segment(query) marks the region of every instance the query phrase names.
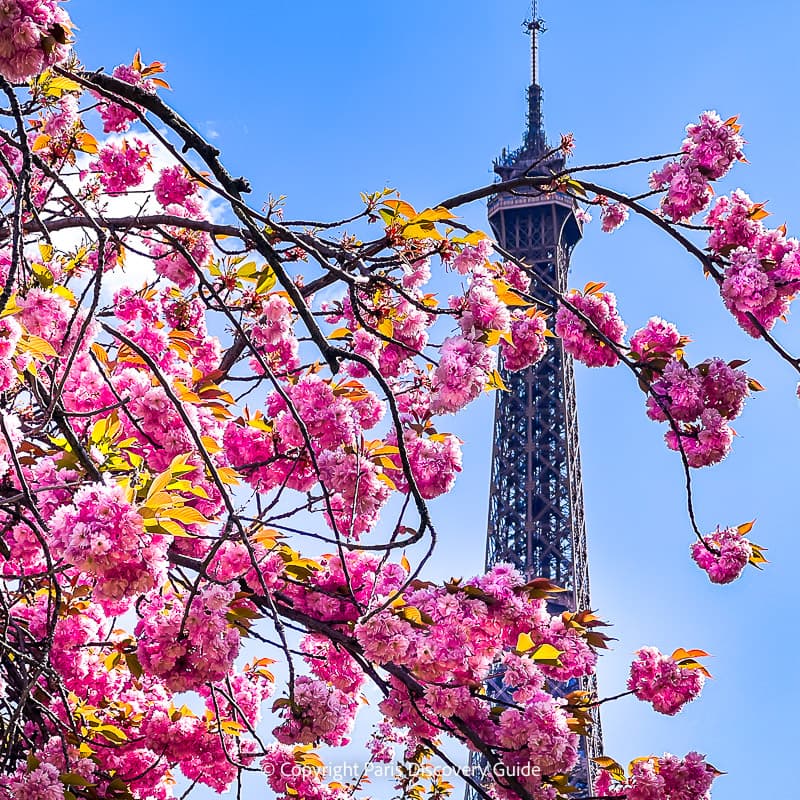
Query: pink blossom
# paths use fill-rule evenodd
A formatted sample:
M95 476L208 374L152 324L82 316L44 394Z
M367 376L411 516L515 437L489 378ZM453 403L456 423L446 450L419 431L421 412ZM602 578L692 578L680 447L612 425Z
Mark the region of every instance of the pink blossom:
M668 753L659 758L653 757L635 761L631 766L631 776L621 781L611 776L611 771L601 770L594 787L594 793L599 796L610 797L621 796L631 800L709 800L711 784L718 773L698 753L690 752L683 760Z
M176 165L162 169L153 189L156 199L162 206L167 207L173 205L184 206L188 198L196 194L198 186L181 165Z
M668 448L676 451L683 449L689 466L695 468L715 464L724 459L730 450L734 434L724 418L715 409L707 409L700 414L699 424L692 424L677 435L672 429L665 434L665 438Z
M476 398L482 391L495 364L495 353L479 341L460 336L446 339L441 348L439 365L434 371L431 383L433 397L431 407L436 413L454 413Z
M190 597L178 595L171 591L160 593L152 592L146 596L139 610L142 616L135 630L138 641L137 654L144 669L162 680L171 691L178 692L197 688L206 682L221 681L230 670L240 645L240 633L228 624L227 617L234 594L234 587L209 584Z
M294 703L283 707L282 714L287 721L273 730L274 734L279 741L285 744L304 744L320 742L334 746L340 746L348 743L355 719L358 703L352 696L323 681L301 676L294 681Z
M522 370L537 363L547 353L547 346L545 338L546 324L543 316L536 314L530 315L520 315L513 320L510 327L511 345L505 339L500 342L503 364L506 369L513 372Z
M705 537L702 543L698 541L692 544L691 549L692 557L699 567L707 572L712 583L723 584L730 583L739 577L753 555L753 550L749 541L735 528L718 528L715 532Z
M659 652L656 648L646 647L637 651L636 658L631 665L628 687L639 699L651 703L656 711L669 715L675 715L686 703L698 697L704 682L704 676L700 670L682 667L676 660Z
M601 340L590 326L566 305L560 305L556 314L555 332L561 338L565 351L589 367L606 366L615 366L619 360L618 355L605 341ZM613 343L621 346L626 328L617 310L615 294L605 293L583 294L575 289L566 294L566 300L585 316L602 335Z
M666 421L670 416L673 420L689 422L696 420L705 408L702 377L698 371L690 368L682 361L670 360L664 368L661 377L654 382L651 387L652 394L647 398L647 413L650 418L657 421Z
M207 264L212 254L212 243L209 234L204 231L177 227L167 229L170 235L175 238L192 259L187 258L183 252L171 242L161 241L154 239L149 242L150 253L153 258L156 271L183 289L195 286L198 281L197 271ZM179 210L173 206L174 211Z
M65 563L98 579L93 593L99 602L112 608L126 607L127 603L120 605L120 601L148 591L162 582L166 574L166 552L168 544L164 536L146 532L142 518L125 498L124 492L118 484L109 483L83 487L76 493L72 504L59 507L50 519L50 535L54 554Z
M69 52L68 41L72 22L57 0L3 0L0 16L0 74L13 83L20 83L42 72L47 68L65 60Z
M749 393L748 377L743 370L732 367L719 357L704 362L696 368L702 377L702 385L705 407L714 409L727 419L732 420L738 417L743 409L745 400Z
M381 509L387 501L391 491L385 482L380 480L378 467L370 460L356 453L350 453L343 449L322 451L317 458L321 483L328 489L332 518L326 507L325 516L329 524L343 536L357 539L374 527L378 520Z
M97 159L91 164L92 168L99 173L100 182L108 194L113 196L122 194L128 189L138 187L144 179L145 171L151 167L151 155L149 145L144 144L140 139L123 139L120 144L111 143L106 145L99 151Z
M682 145L682 150L709 180L717 180L725 175L736 160L744 160L743 148L744 140L739 134L735 119L724 122L714 110L702 113L699 122L686 126L687 136Z
M740 247L752 249L762 229L761 223L753 218L752 213L755 205L748 195L739 188L728 196L720 196L707 216L706 222L712 229L708 242L709 249L716 253L721 253Z
M672 358L680 347L688 341L681 336L675 325L657 317L651 317L644 328L637 330L631 338L630 343L631 351L636 354L641 362L645 362L660 358Z
M132 123L138 120L138 115L136 111L125 106L110 101L102 95L96 94L98 101L98 112L103 122L103 129L105 133L121 133L126 131ZM140 71L129 65L119 65L112 71L112 77L116 79L132 85L149 93L155 93L155 87L152 81L143 77Z
M457 473L461 471L462 457L460 440L452 434L440 434L430 437L420 435L412 427L403 431L403 436L413 477L422 497L429 500L439 496L450 490L454 484ZM391 475L399 491L408 492L409 488L406 477L401 468L401 460L398 454L391 457L396 466L396 471L392 471ZM390 444L396 442L396 435L393 430L386 441Z
M453 261L453 267L461 274L470 274L483 267L492 252L492 247L491 242L487 239L483 239L474 246L465 246Z
M601 228L603 232L608 233L612 232L621 227L628 218L629 214L628 207L621 203L604 203L601 207Z
M669 162L660 170L654 171L650 177L650 185L654 190L667 190L661 202L661 212L674 221L679 222L690 218L708 206L711 194L710 182L723 177L735 161L744 159L742 148L744 143L738 132L738 127L732 119L724 123L715 112L705 112L698 123L687 126L687 136L682 145L683 154L679 159Z

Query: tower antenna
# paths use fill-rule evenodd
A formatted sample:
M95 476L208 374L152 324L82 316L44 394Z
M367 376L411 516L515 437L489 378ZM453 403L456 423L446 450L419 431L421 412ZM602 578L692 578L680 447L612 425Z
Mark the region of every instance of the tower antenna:
M538 0L532 0L531 7L531 17L523 22L523 29L531 36L531 83L528 90L527 128L525 146L533 152L543 153L546 148L546 139L544 131L542 108L542 91L539 81L539 64L538 41L539 34L546 31L545 21L538 16Z
M538 33L545 33L547 29L544 20L538 16L538 0L532 0L531 7L531 17L523 22L523 28L531 37L531 85L539 85L538 37Z

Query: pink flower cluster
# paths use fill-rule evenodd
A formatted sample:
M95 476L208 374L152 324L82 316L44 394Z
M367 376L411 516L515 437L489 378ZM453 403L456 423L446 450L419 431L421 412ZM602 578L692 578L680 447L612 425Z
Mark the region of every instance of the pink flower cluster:
M144 179L146 170L151 169L151 155L149 146L138 139L123 139L119 144L109 143L99 151L97 159L91 165L92 169L98 172L101 185L109 195L114 196L124 194L126 190L138 187Z
M142 518L125 498L123 489L115 482L81 487L75 494L72 504L58 506L49 522L49 534L54 555L64 564L96 578L94 595L104 608L120 611L128 607L130 598L148 591L161 583L166 575L166 555L168 543L165 537L146 532Z
M69 52L68 43L71 21L58 0L4 0L0 13L0 75L14 83L22 82L43 72L46 68L65 60Z
M445 340L441 349L439 363L433 373L431 384L432 397L431 408L435 413L455 413L477 397L483 391L490 373L495 367L495 353L479 340L456 335Z
M171 242L151 240L149 247L156 271L182 289L195 287L199 280L197 271L207 265L212 255L212 243L209 234L204 231L185 228L167 228L168 232L191 257L186 257L182 250ZM173 206L172 211L179 210Z
M492 245L489 239L483 239L476 244L477 245L464 247L453 260L452 264L454 269L462 275L469 275L484 268L493 250Z
M404 431L404 440L413 477L422 497L429 500L444 494L453 487L457 473L461 471L462 462L461 441L453 434L432 434L427 436L421 435L413 428L409 428ZM391 457L398 470L389 473L398 489L404 492L409 490L408 483L402 470L400 457L397 453ZM396 443L396 435L392 431L387 438L387 443Z
M208 584L191 596L180 596L170 591L149 593L142 602L140 611L141 617L135 630L138 641L137 654L143 668L158 678L174 693L199 688L203 683L221 681L229 673L240 646L240 634L227 620L234 597L234 587Z
M785 228L767 229L760 220L766 216L760 205L754 204L744 192L738 190L729 197L720 197L708 216L707 222L713 228L709 238L709 247L714 253L727 258L720 283L720 291L726 306L743 329L756 338L762 336L762 329L769 331L777 320L787 313L792 300L800 288L800 243L795 239L786 236Z
M17 381L17 371L13 362L12 358L22 335L22 329L14 317L6 317L0 320L0 392L8 390Z
M711 784L718 773L699 753L690 752L682 759L670 754L657 758L653 757L632 763L629 777L623 781L613 777L609 770L602 769L594 785L594 794L603 797L624 797L628 800L709 800Z
M610 203L606 202L601 205L601 228L603 232L609 233L614 231L621 227L628 218L629 214L628 208L623 203Z
M734 119L723 122L715 112L708 111L702 114L698 123L687 126L687 136L681 148L683 154L679 159L669 162L660 170L654 171L650 177L650 187L657 191L667 190L661 202L661 210L664 215L677 222L688 219L703 210L708 204L711 194L709 182L717 180L725 175L736 160L744 160L742 149L744 141L738 133L739 128Z
M375 663L405 666L425 688L422 696L411 699L406 685L393 679L389 695L379 707L394 728L407 728L412 737L428 737L436 728L436 717L447 718L457 713L482 739L500 748L506 765L536 764L545 775L571 771L577 759L578 736L571 732L565 704L545 691L545 679L565 680L591 673L596 657L579 626L570 625L570 619L548 614L545 600L529 597L520 575L504 564L467 583L454 582L444 587L427 585L407 590L393 608L381 610L366 622L356 624L355 634L366 656ZM490 703L479 699L468 688L484 681L498 660L505 666L505 686L514 703L493 722ZM546 666L512 650L523 632L534 642L533 653L542 644L552 645L559 653L559 664ZM530 785L532 792L541 789L541 774Z
M711 582L719 584L727 584L737 579L741 574L753 555L753 550L749 541L735 528L719 528L713 533L705 536L702 543L698 541L691 544L691 555L696 564L708 573Z
M512 372L519 371L535 364L545 355L547 348L545 337L546 325L544 316L535 312L531 314L521 314L513 319L510 327L511 339L511 345L505 340L501 340L502 361L505 368Z
M609 292L594 291L585 294L572 289L566 296L566 300L587 318L593 327L588 324L566 305L560 305L556 313L555 333L561 338L565 351L589 367L614 366L619 362L619 357L612 347L600 338L593 329L596 328L603 337L615 344L622 345L626 327L617 310L615 295Z
M138 114L133 110L119 104L106 100L102 95L96 94L98 101L98 112L103 122L103 129L105 133L121 133L127 131L132 123L138 120ZM112 77L116 79L132 85L150 93L156 91L153 83L142 75L140 71L129 65L119 65L112 71Z
M733 439L733 432L728 423L740 415L749 392L748 377L741 369L735 368L717 357L690 368L685 361L673 358L666 363L660 375L651 385L651 394L647 399L647 414L651 419L661 422L670 421L671 426L664 437L669 448L676 451L682 448L690 467L706 466L721 461L729 452Z
M61 779L62 775L69 774L85 781L87 785L102 787L108 783L98 772L97 767L93 760L81 756L76 746L65 744L62 749L59 739L55 737L42 748L32 753L26 764L24 760L12 774L0 776L0 799L5 800L64 800L65 784Z
M180 164L162 169L153 189L156 199L162 206L167 207L174 205L185 207L188 199L196 194L198 187L196 183Z
M312 679L306 676L299 676L294 683L293 701L288 701L281 708L286 721L281 725L275 728L273 732L278 740L286 744L305 744L322 742L332 746L340 746L348 743L358 707L358 702L352 695L322 680Z
M660 653L656 648L646 647L637 651L636 658L631 665L627 686L638 699L651 703L655 710L665 715L674 715L687 703L693 700L700 694L704 681L704 676L700 670L683 667L673 658Z
M690 340L681 336L675 325L658 317L651 317L645 326L634 333L630 341L630 350L640 363L646 363L663 359L672 359L680 348Z
M300 364L298 353L299 343L293 331L294 318L291 303L282 295L275 292L260 302L257 315L249 333L255 347L270 369L280 376L299 368ZM251 368L258 374L264 374L262 363L255 356L250 359Z

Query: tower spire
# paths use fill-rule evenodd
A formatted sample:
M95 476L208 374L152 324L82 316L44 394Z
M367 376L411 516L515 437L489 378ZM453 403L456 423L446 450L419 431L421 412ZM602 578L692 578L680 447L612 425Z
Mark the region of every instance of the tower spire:
M544 130L542 108L542 91L539 81L539 34L546 31L545 21L538 16L538 0L532 0L531 9L531 18L522 25L531 37L531 81L528 92L527 128L525 142L525 149L537 154L543 154L546 149L546 139Z

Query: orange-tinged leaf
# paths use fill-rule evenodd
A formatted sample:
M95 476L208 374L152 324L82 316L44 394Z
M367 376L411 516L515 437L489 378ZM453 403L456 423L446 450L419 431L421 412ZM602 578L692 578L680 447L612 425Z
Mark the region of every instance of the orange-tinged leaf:
M445 238L436 228L434 223L430 222L417 223L409 224L403 228L402 234L405 239L421 239L442 240Z
M393 323L389 318L385 318L378 323L376 327L376 331L381 334L385 337L390 338L393 336L394 331L394 327Z
M352 334L352 332L349 328L345 327L340 327L329 333L327 338L334 340L338 339L342 339Z
M391 208L395 215L401 215L410 218L416 215L415 209L405 201L392 199L393 200L385 200L383 204L390 208Z
M32 146L32 151L39 151L45 148L49 143L51 139L50 135L45 134L41 134L36 137Z
M622 782L626 777L624 768L617 762L614 759L607 756L592 758L592 761L598 765L602 769L609 772L616 779Z
M605 287L607 285L606 282L588 282L585 286L583 291L584 295L599 294Z
M397 491L397 487L394 481L384 472L377 473L377 478L382 482L388 486L392 491Z
M56 357L58 354L51 344L41 337L25 334L20 345L23 350L31 353L36 357L43 358L52 357Z
M748 215L749 218L756 221L766 218L770 215L764 208L767 203L755 203L751 208Z
M485 387L486 391L498 390L505 391L509 391L499 372L495 369L490 373L489 378Z
M221 467L217 469L217 473L221 481L227 485L239 485L239 480L236 472L232 468L226 467Z
M157 529L161 529L166 533L175 537L186 538L191 538L191 534L186 531L184 527L169 519L163 519L163 518L158 521Z
M116 726L111 724L100 725L95 731L108 740L118 744L128 740L128 736L123 730Z
M84 130L76 135L76 141L78 149L88 154L96 154L98 151L98 144L96 139L92 134Z
M710 655L706 651L699 649L695 649L687 650L683 648L677 648L670 657L674 660L678 660L688 658L694 658L707 657Z
M685 659L678 662L678 668L685 669L696 670L700 672L709 679L713 677L706 667L699 662L693 659Z
M495 346L502 340L513 346L513 340L510 331L493 330L486 331L485 336L485 344L489 347Z
M486 240L490 238L487 234L483 232L478 230L470 233L464 238L464 243L471 245L477 245L481 241Z
M180 506L176 507L170 508L161 511L161 514L185 524L201 524L199 525L209 524L210 521L200 512L195 508L188 506Z
M498 298L506 305L510 307L526 307L532 304L523 298L508 285L504 280L497 279L492 280Z
M755 519L751 521L740 525L737 528L738 533L743 536L750 532L753 528L755 523Z
M404 552L400 560L401 565L408 574L411 570L410 564Z
M64 76L54 76L48 71L46 81L46 94L53 97L59 97L66 92L71 91L79 91L81 87L78 83Z
M409 223L435 222L440 221L454 219L455 215L449 210L443 207L438 207L434 209L429 208L414 216Z

